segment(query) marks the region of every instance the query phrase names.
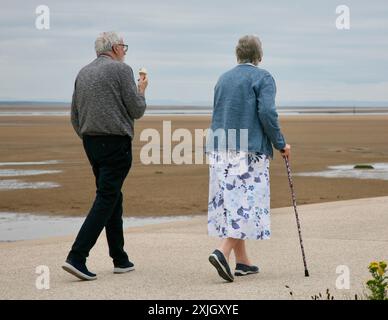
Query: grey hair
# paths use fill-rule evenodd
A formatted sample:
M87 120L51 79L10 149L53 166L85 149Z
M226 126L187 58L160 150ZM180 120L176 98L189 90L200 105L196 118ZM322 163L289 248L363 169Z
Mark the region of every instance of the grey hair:
M103 32L99 35L95 41L95 49L97 56L98 56L103 53L107 52L112 51L112 46L116 44L122 43L122 39L116 32L112 31L108 31L110 32Z
M256 65L262 60L263 55L262 44L258 36L254 35L247 35L240 38L237 45L235 50L238 63L252 63Z

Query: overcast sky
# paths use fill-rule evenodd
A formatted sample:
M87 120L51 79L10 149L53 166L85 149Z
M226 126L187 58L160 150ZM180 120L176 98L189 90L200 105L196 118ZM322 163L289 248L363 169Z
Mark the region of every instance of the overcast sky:
M388 4L386 0L355 1L329 0L281 1L175 0L100 1L18 0L2 0L0 15L0 69L1 73L0 100L43 100L70 101L75 77L80 68L94 59L94 40L101 31L115 30L119 32L129 46L126 61L136 72L142 66L148 68L150 82L146 97L152 102L175 102L190 104L212 101L213 88L219 76L236 64L234 50L238 38L245 34L258 34L263 43L264 55L261 67L271 72L276 79L278 90L277 103L350 100L355 101L388 101ZM35 28L36 7L43 4L50 8L50 30L39 30ZM336 6L346 4L350 9L350 30L337 30L336 25Z

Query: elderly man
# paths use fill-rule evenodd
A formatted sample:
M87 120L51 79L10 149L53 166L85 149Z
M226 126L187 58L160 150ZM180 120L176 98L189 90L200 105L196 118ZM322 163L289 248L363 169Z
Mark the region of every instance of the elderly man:
M132 161L132 139L134 135L134 120L142 117L146 109L145 92L148 82L147 78L139 80L137 87L132 69L123 62L128 47L115 32L104 32L95 40L96 59L81 70L76 78L71 110L71 122L78 136L82 139L84 148L94 173L97 191L93 205L78 234L64 265L63 269L83 280L94 280L97 276L86 268L86 259L105 226L109 250L114 266L114 273L121 273L130 271L134 269L134 264L128 260L128 256L124 249L123 225L122 216L123 211L122 204L123 198L121 190L124 181L130 169Z

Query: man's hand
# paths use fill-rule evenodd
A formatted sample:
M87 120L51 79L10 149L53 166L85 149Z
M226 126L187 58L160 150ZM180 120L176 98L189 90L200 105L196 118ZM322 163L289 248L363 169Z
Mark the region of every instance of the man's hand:
M285 144L287 145L281 150L280 151L282 156L285 157L289 158L290 156L291 150L291 146L289 144Z
M145 91L148 85L148 78L146 75L144 78L142 77L141 76L139 80L138 81L138 93L144 95L145 93Z

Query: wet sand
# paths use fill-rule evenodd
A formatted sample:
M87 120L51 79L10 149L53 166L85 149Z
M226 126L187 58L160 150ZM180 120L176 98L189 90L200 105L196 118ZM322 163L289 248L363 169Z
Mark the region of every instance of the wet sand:
M25 182L50 182L59 183L62 187L49 189L0 190L0 212L19 212L74 216L83 215L88 212L95 195L94 177L82 147L81 141L74 132L68 117L0 117L0 162L61 160L56 164L32 166L3 167L3 169L15 169L62 170L59 174L19 177L1 177L0 179L20 179ZM136 136L134 142L134 159L132 168L123 188L124 198L124 211L126 216L153 216L199 214L207 212L208 183L208 165L143 165L140 161L140 149L146 142L139 142L141 130L148 128L154 128L161 132L163 120L172 120L172 129L187 128L192 132L196 129L204 129L209 126L210 116L147 116L136 122ZM329 165L388 162L388 115L367 115L360 116L330 115L328 116L280 116L281 125L288 142L292 145L292 154L291 165L294 173L326 170ZM382 196L388 196L388 181L295 176L294 181L298 204L304 204ZM278 152L271 164L271 205L274 208L291 206L290 194L284 163Z

